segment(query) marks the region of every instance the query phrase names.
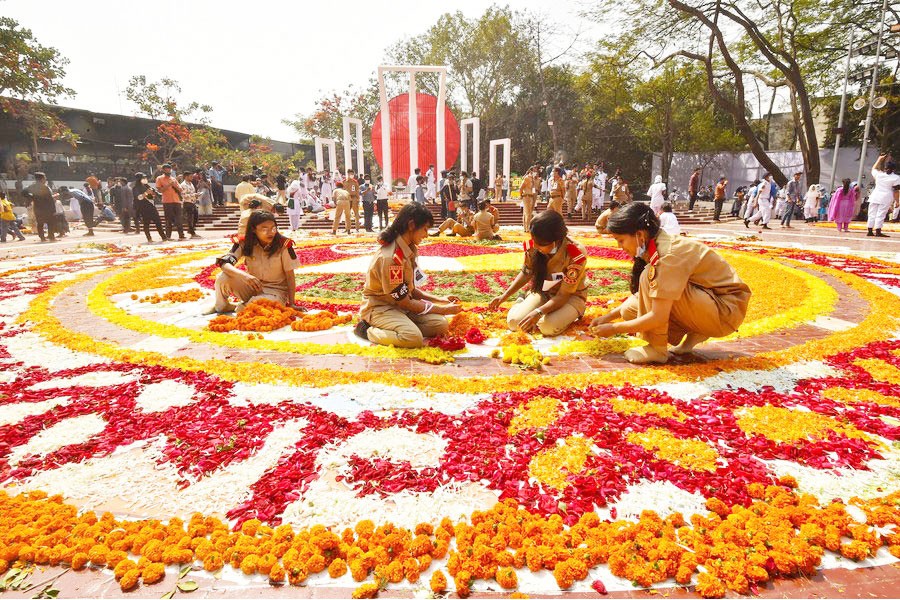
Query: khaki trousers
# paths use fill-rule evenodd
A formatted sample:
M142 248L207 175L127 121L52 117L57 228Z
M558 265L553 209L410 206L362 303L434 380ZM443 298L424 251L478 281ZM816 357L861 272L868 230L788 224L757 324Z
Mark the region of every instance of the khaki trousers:
M574 322L584 314L585 306L585 300L577 296L571 296L566 304L555 311L544 316L538 321L537 326L541 333L546 336L554 336L562 333ZM524 299L520 299L510 308L507 318L508 327L512 331L518 330L520 322L531 312L546 302L540 294L530 292Z
M347 233L350 234L350 216L351 202L345 200L337 202L335 210L335 214L332 228L333 232L336 232L342 215L343 215ZM358 210L357 212L357 220L358 218Z
M439 336L447 332L449 328L449 323L443 315L431 314L424 315L412 314L392 306L380 306L372 308L367 320L370 325L367 334L369 341L382 345L392 345L399 348L419 348L424 346L424 338Z
M448 218L439 227L438 233L441 233L446 230L450 229L452 232L461 237L468 237L473 235L474 231L468 229L462 224L453 219Z
M535 204L536 196L535 194L527 194L522 196L523 214L523 224L525 232L529 231L530 224L533 217L533 213Z
M273 300L287 305L289 299L284 291L264 286L262 293L257 294L247 283L244 277L230 274L223 271L217 276L215 283L215 310L219 313L228 312L234 308L229 301L229 296L235 295L245 304L254 299L264 298Z
M351 197L350 206L350 211L353 217L354 227L357 231L359 230L360 218L360 199ZM348 226L349 229L349 223Z
M639 334L649 345L662 352L667 352L667 344L678 345L687 333L695 333L709 337L724 337L734 332L745 316L750 294L742 291L735 294L718 296L709 290L689 283L680 298L673 303L668 322L657 329ZM639 290L625 301L621 308L622 320L631 320L650 312L652 299L650 295L649 279L646 270L641 276Z
M547 209L548 210L553 210L561 215L563 214L562 210L563 198L562 196L551 196Z

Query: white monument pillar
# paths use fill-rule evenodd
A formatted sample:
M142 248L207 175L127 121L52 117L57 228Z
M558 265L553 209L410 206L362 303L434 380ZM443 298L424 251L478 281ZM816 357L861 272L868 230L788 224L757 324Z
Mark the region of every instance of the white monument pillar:
M436 111L436 168L438 173L446 168L446 155L445 148L446 138L444 114L446 101L446 80L447 66L399 65L380 65L378 69L378 78L381 118L382 173L386 182L393 182L390 131L390 111L384 77L385 72L404 72L409 74L409 90L408 119L410 130L410 174L418 163L418 118L416 100L416 87L415 74L419 72L439 72L439 87Z
M354 169L357 174L364 174L364 157L362 121L361 119L349 117L343 117L343 140L345 169ZM352 158L351 135L350 128L351 124L355 124L357 142L356 157L356 166L353 165Z
M474 117L465 119L460 122L461 136L461 152L460 171L467 171L470 175L473 171L477 172L480 161L480 118ZM467 129L468 124L472 126L473 136L472 169L468 168L467 160L468 156Z
M445 119L446 89L446 70L442 70L439 75L439 90L437 98L436 115L436 141L437 145L436 158L436 178L440 178L440 173L446 169Z
M511 162L511 138L504 138L489 141L489 187L493 189L496 178L496 151L498 147L502 147L503 151L503 176L508 183L511 172L510 168Z
M329 173L337 169L336 152L336 140L329 138L314 137L316 168L317 172L326 171L324 163L323 146L328 146Z
M415 72L409 72L408 112L409 138L409 170L411 175L418 166L418 118L416 92L416 77Z

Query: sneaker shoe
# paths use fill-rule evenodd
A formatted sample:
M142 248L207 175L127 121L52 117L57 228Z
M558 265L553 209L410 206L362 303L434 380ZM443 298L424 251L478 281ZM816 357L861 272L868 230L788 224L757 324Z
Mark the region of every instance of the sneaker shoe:
M354 329L354 334L360 338L368 341L367 332L370 327L370 324L364 320L361 319L357 324Z
M196 234L192 234L191 237L193 239L197 239L202 238L202 236L198 234L194 233Z

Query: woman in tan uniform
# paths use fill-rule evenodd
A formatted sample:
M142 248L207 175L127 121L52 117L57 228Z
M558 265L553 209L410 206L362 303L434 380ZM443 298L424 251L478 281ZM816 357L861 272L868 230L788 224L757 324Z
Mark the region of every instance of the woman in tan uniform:
M578 186L577 175L573 169L568 175L565 181L565 203L564 212L569 216L567 217L572 218L574 209L577 201L577 184Z
M376 253L367 271L359 322L355 331L358 336L378 344L407 348L423 347L425 337L440 336L447 332L449 325L445 316L461 312L460 299L454 296L443 298L421 291L418 287L428 279L417 265L417 245L428 236L428 230L433 224L433 214L422 204L412 202L402 207L388 228L382 231L379 236L381 247Z
M522 269L504 293L490 301L489 309L494 310L530 281L532 290L524 299L520 299L510 308L507 319L509 329L513 331L520 329L526 333L536 326L544 336L554 336L562 333L584 314L587 296L585 280L587 256L584 247L567 236L567 229L562 216L554 211L548 210L542 212L532 220L530 229L531 239L524 244L525 255Z
M473 221L473 214L467 205L463 205L458 209L457 219L448 218L440 225L437 232L431 236L435 237L440 236L444 231L449 230L451 236L456 235L462 237L471 237L475 232Z
M497 230L496 219L493 213L490 212L490 203L487 199L479 202L478 208L479 210L473 218L473 223L475 230L475 235L477 240L485 240L500 239L495 235Z
M239 311L248 303L260 298L275 300L287 306L294 306L295 279L294 270L299 265L292 241L278 233L275 215L265 210L255 210L249 216L246 236L237 236L231 250L215 262L222 269L215 282L215 306L206 314ZM240 298L241 302L237 307L229 302L229 298L232 294ZM236 264L243 257L247 270L243 271L236 268Z
M624 355L632 363L666 363L668 358L668 344L674 344L673 354L687 354L708 338L726 336L737 330L745 317L751 294L750 290L727 262L703 243L683 237L672 237L660 228L659 220L648 205L637 201L619 209L608 219L607 230L617 241L620 248L635 258L631 282L632 295L618 308L594 320L590 330L600 338L622 333L640 334L649 345L630 349Z
M536 167L532 167L526 174L519 189L523 208L523 224L525 231L529 231L531 221L533 217L533 212L536 200L537 189L536 184L538 185L539 178L536 173Z
M549 189L550 199L546 210L551 210L563 215L563 208L562 208L565 183L562 177L560 168L556 167L553 171L552 179L550 183L550 191Z

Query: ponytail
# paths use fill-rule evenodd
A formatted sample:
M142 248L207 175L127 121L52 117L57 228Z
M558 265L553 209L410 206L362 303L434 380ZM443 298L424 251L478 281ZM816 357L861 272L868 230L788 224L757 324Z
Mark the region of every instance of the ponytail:
M633 235L640 231L646 231L649 239L654 239L658 235L660 228L659 220L651 208L642 202L633 202L619 209L611 215L607 224L607 232L617 234L624 234ZM630 289L632 293L636 293L639 288L640 276L647 264L645 260L639 257L635 257L631 276Z

